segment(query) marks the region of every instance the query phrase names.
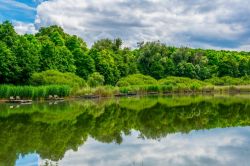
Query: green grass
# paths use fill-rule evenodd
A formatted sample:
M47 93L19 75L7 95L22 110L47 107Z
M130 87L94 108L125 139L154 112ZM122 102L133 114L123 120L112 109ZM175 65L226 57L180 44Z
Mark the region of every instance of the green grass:
M218 93L229 93L250 92L250 81L249 77L237 78L226 77L218 78L217 77L204 81L182 77L175 77L171 76L157 81L152 79L148 76L142 76L141 74L137 74L123 78L118 82L119 86L107 86L90 87L88 86L75 89L69 85L57 85L35 86L22 86L4 85L0 85L0 98L8 98L11 96L19 96L22 98L31 98L35 99L40 98L45 98L49 95L57 95L61 97L69 96L76 96L93 95L101 97L111 97L117 94L134 94L141 95L148 94L153 92L162 94L167 93L193 93L200 92L211 93L209 92ZM139 78L136 79L137 75Z
M50 95L57 95L61 97L65 97L70 95L70 87L65 85L56 85L38 86L23 86L5 85L0 85L0 98L8 98L12 96L15 97L15 96L19 96L22 98L37 99L41 98L45 98L49 96Z
M250 79L249 77L235 78L227 76L223 76L225 77L214 77L210 79L205 80L205 82L210 83L214 85L221 86L236 85L249 85L250 83Z

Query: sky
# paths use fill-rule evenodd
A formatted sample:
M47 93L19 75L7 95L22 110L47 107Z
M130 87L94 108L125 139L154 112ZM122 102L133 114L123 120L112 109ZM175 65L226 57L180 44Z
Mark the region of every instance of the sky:
M80 36L90 45L95 41L102 38L115 38L120 37L124 42L124 46L135 47L137 42L146 41L160 41L169 45L202 48L240 50L250 50L250 0L167 0L74 0L0 0L0 21L9 20L13 23L17 32L21 34L28 33L34 33L38 31L40 27L54 25L58 25L64 28L65 32Z

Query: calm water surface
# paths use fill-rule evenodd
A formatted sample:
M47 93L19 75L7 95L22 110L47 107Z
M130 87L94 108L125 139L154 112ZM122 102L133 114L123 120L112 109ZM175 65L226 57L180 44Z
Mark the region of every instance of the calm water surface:
M178 166L212 165L233 166L237 165L247 166L250 162L250 95L238 95L236 96L184 96L154 97L140 97L115 99L92 101L73 101L58 103L35 103L31 105L22 105L0 104L0 166L43 166L47 165L72 166L161 166L169 165Z

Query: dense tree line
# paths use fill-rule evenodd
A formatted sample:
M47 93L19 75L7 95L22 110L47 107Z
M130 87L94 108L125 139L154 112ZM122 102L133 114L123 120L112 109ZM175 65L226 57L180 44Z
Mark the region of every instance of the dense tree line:
M94 72L104 77L104 83L107 84L115 85L120 78L131 74L140 73L151 76L157 79L164 78L168 76L179 76L199 79L202 80L217 76L225 76L240 77L250 75L250 52L223 51L183 48L170 47L158 42L141 42L136 49L122 48L122 39L109 40L111 39L102 39L95 42L91 48L88 48L86 43L80 38L74 35L70 35L64 32L63 29L57 26L52 26L40 29L39 32L33 35L29 34L23 35L16 34L13 25L7 21L0 24L0 83L15 84L28 84L33 73L49 70L57 70L61 72L71 72L87 80Z

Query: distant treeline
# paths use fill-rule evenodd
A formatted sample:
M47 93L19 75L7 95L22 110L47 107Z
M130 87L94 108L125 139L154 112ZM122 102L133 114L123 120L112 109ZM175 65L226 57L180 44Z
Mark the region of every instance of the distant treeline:
M0 84L29 84L30 77L35 73L50 70L57 70L61 72L68 72L73 73L87 80L90 75L97 72L104 77L104 84L115 85L120 78L133 74L138 73L151 76L156 79L160 79L169 76L177 76L193 78L202 80L214 77L220 77L224 76L239 77L250 75L250 52L224 51L184 48L169 47L159 42L145 42L138 43L138 47L134 49L126 48L122 48L122 40L118 38L113 40L107 39L101 39L95 42L91 48L88 48L85 42L80 38L74 35L70 35L64 32L62 28L57 26L52 26L40 29L38 33L34 34L19 35L15 31L13 25L7 21L0 24Z

